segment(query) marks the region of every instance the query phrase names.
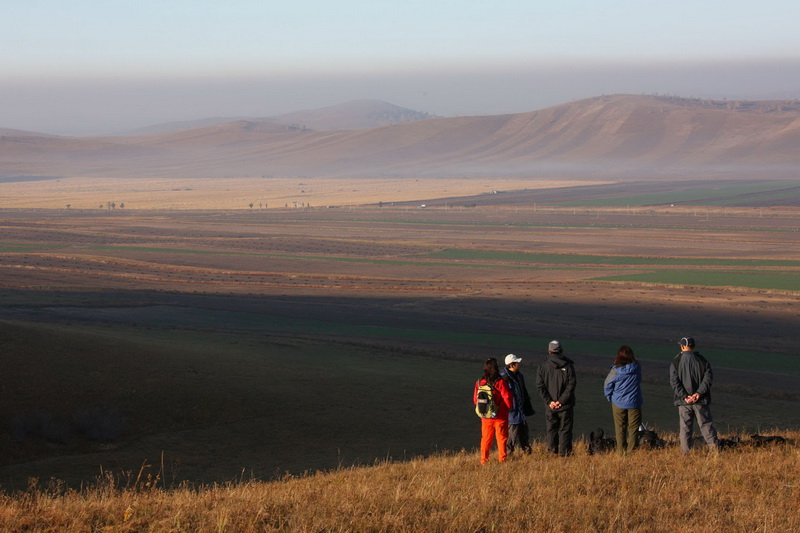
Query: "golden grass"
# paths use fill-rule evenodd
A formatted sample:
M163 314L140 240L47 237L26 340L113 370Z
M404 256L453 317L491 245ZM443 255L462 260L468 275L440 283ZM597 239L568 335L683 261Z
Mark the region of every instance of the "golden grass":
M199 487L162 488L158 478L141 474L121 484L108 476L91 488L63 493L56 484L46 488L34 487L23 493L0 498L0 528L10 531L59 532L99 531L481 531L797 531L800 526L800 501L797 480L800 452L794 443L765 448L746 446L712 455L701 449L683 458L675 447L654 451L640 451L624 458L612 454L589 456L581 442L574 456L566 459L547 455L539 442L532 456L515 457L505 464L491 463L481 468L476 452L465 452L406 462L345 469L270 482L249 481ZM796 442L800 434L791 432L783 434Z
M96 209L113 201L118 208L123 204L128 209L250 209L248 204L253 203L253 209L294 207L304 205L313 207L358 205L382 202L387 203L476 195L499 190L539 189L607 183L595 181L568 181L504 178L438 178L434 179L394 178L185 178L153 178L115 179L70 177L56 180L0 183L0 208L66 209L68 203L72 209Z

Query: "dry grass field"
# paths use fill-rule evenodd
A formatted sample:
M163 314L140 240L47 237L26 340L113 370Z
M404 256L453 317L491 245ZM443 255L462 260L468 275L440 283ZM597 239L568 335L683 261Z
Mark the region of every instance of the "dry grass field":
M0 180L0 208L57 209L90 210L108 209L111 202L120 210L253 210L335 206L342 207L383 202L405 202L444 196L460 197L527 188L547 189L563 186L564 181L505 178L437 179L394 178L357 179L337 178L213 178L157 178L115 179L76 177L61 177L28 181L24 180ZM585 185L606 183L601 181L573 181L571 185Z
M800 463L796 432L787 432L790 443L766 448L746 444L714 456L700 449L683 458L674 447L661 450L641 450L623 458L612 455L587 455L584 442L572 458L547 457L541 444L536 445L531 456L513 457L508 463L479 466L476 454L464 452L322 473L308 473L266 483L247 481L201 486L167 487L157 468L144 468L123 478L106 475L81 490L64 491L60 485L33 484L25 493L0 496L0 527L9 531L53 532L104 531L240 531L429 531L433 532L524 531L621 531L644 532L698 531L796 531L800 526L796 472Z

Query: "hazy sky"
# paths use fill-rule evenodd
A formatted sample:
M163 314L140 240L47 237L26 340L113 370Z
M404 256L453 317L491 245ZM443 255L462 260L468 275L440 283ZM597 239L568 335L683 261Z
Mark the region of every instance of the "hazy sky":
M670 2L642 0L461 0L315 0L1 0L0 11L0 127L64 134L102 133L165 122L219 116L267 116L365 98L376 99L443 116L524 112L595 95L617 93L660 93L713 98L800 98L800 3L795 0L674 0Z

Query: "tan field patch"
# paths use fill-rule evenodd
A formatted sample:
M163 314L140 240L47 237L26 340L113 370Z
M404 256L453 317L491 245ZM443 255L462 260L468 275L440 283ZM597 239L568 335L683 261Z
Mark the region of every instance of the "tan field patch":
M0 183L0 208L88 209L107 208L112 202L117 208L134 209L250 209L262 209L302 207L341 206L414 201L435 198L469 196L500 191L528 189L549 189L558 187L590 185L604 183L595 181L570 181L509 178L310 178L185 178L181 179L151 178L122 179L77 178Z

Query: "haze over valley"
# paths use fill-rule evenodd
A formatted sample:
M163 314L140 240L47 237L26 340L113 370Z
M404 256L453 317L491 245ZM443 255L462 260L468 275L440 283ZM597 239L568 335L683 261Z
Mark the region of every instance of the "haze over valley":
M614 95L591 98L525 113L504 115L440 118L376 101L362 101L266 119L210 119L193 123L159 125L134 135L106 137L63 137L4 129L0 141L0 178L40 176L129 178L146 177L174 178L289 177L447 177L570 178L577 179L718 178L755 179L796 177L800 162L800 104L796 101L731 102L634 95Z

